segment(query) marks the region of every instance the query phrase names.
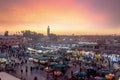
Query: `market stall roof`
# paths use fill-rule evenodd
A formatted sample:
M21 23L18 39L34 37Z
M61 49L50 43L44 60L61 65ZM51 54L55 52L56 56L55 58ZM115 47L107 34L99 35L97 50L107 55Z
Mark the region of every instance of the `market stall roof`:
M12 48L19 48L19 46L17 45L13 45Z
M108 69L103 69L105 68L98 70L101 74L102 73L107 74L112 72Z
M0 72L0 76L1 80L21 80L5 72Z
M65 65L61 64L57 64L53 67L60 68L65 67Z
M90 66L83 66L87 69L91 69L94 70L94 67Z
M113 68L116 69L120 69L120 65L118 63L114 63Z
M39 60L48 60L50 58L48 57L43 57L39 58Z
M107 80L103 77L96 76L95 79L98 80Z
M0 58L8 58L6 56L2 55L0 55Z
M58 64L57 62L52 62L48 63L48 66L52 66Z
M78 77L83 77L87 75L85 72L76 72L72 75L74 75Z
M59 57L54 60L58 61L63 60L63 57Z

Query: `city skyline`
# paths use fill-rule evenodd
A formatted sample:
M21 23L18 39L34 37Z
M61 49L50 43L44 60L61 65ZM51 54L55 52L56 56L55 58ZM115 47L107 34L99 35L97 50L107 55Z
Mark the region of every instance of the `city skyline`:
M46 29L50 24L51 31L52 33L59 34L78 34L76 35L85 34L89 35L94 34L120 34L120 1L118 0L89 0L91 1L85 0L42 0L5 0L0 0L0 31L1 35L5 31L7 30L12 34L18 31L26 30L30 30L35 31L39 33L48 34L46 33Z

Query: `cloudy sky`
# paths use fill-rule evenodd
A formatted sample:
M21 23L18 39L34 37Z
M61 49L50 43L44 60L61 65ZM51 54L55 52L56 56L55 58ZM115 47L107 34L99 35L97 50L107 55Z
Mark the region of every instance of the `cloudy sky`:
M2 33L7 30L11 32L11 33L15 33L16 31L27 30L37 31L37 32L46 34L46 29L48 25L50 26L52 33L61 34L104 34L120 34L120 0L0 0L0 33Z

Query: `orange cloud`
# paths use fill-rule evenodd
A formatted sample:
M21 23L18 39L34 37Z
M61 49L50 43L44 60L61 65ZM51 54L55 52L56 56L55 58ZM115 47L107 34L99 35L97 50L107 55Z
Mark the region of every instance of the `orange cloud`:
M93 10L93 9L90 4L91 3L84 1L86 2L77 3L76 0L26 0L16 1L18 0L14 1L16 2L4 3L6 5L2 5L2 7L0 7L0 26L2 29L0 32L2 32L6 30L9 30L13 32L21 30L28 29L33 30L39 32L46 33L46 29L47 25L51 25L54 33L61 34L70 34L74 33L79 34L85 33L92 34L101 33L101 31L103 31L104 28L102 27L106 27L110 25L106 25L109 21L109 16L105 11ZM109 29L109 31L106 31L106 33L112 33L115 32L111 30L117 30L115 29ZM104 34L105 32L105 31L103 32ZM108 30L108 28L106 29ZM5 7L7 8L4 8ZM10 27L12 28L9 28Z

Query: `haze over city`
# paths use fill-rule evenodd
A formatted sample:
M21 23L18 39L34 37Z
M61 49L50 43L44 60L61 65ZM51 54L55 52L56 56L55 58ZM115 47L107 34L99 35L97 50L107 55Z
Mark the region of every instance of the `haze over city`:
M120 0L0 0L0 80L120 80Z
M2 33L7 30L11 32L9 33L14 33L18 31L25 30L30 30L35 31L39 33L43 33L46 34L46 29L49 24L52 32L56 34L99 34L119 34L120 30L120 4L119 6L120 0L0 0L0 33Z

